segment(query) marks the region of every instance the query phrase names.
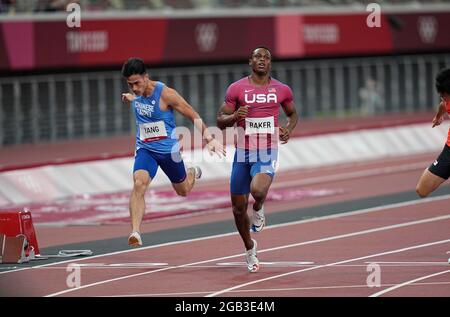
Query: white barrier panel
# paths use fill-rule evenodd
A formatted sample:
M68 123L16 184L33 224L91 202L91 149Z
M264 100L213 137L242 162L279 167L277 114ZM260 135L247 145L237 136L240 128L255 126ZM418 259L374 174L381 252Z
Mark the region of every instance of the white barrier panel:
M364 130L313 136L291 139L288 144L280 146L279 164L279 171L307 168L328 165L423 153L438 152L442 149L446 139L449 125L443 124L432 129L429 123L376 129ZM62 165L46 166L0 173L0 207L5 207L10 204L22 204L46 201L81 194L109 193L128 190L132 189L132 177L133 157ZM235 148L227 147L227 159L218 160L216 156L211 157L206 150L197 150L183 154L186 163L200 165L203 171L202 180L225 178L229 177ZM163 171L159 170L152 183L152 187L170 184Z

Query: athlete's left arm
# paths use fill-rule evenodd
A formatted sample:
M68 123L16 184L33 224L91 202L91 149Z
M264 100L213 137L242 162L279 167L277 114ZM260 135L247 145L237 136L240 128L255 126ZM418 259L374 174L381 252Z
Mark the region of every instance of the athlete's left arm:
M439 105L437 113L436 114L432 121L432 128L439 125L443 122L445 113L446 113L445 101L442 97Z
M297 124L298 120L298 114L297 114L295 105L293 101L290 101L290 102L283 104L283 109L287 117L287 124L284 126L280 126L279 130L279 137L282 144L284 144L288 142L291 133Z
M210 132L200 116L188 102L175 90L168 87L164 87L161 97L162 101L177 111L185 117L191 120L196 128L202 133L203 139L205 139L208 146L208 150L213 151L220 155L221 154L225 155L226 154L222 144L214 138Z

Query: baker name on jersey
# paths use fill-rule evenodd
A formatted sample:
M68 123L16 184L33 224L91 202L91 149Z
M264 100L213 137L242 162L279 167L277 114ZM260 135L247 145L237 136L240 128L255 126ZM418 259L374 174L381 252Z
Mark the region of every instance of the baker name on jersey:
M246 104L247 103L270 103L268 102L278 103L277 100L277 95L273 93L265 94L247 94L246 92L244 96Z
M271 129L272 127L272 126L271 122L267 122L266 121L262 122L249 122L249 127L253 129L263 129L261 128L267 129Z
M246 135L255 134L273 134L275 129L274 117L272 115L271 117L253 118L245 118L246 125L245 129L245 133Z

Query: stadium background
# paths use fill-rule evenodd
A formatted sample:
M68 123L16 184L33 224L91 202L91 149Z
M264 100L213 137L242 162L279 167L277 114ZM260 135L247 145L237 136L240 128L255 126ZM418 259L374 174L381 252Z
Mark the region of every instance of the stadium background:
M152 78L160 80L177 89L199 111L209 124L214 124L216 109L221 103L228 84L248 73L246 62L250 50L257 45L265 45L272 49L274 59L273 76L291 84L302 119L357 116L387 113L410 113L433 110L437 101L432 79L439 69L449 64L450 39L446 32L450 27L450 5L448 1L383 1L381 27L370 28L366 25L368 1L293 1L81 1L81 27L68 28L66 24L68 14L65 10L68 1L3 1L0 29L0 123L0 146L131 134L134 127L132 112L122 105L119 96L127 88L120 74L120 66L129 56L141 56L149 65ZM190 125L180 116L177 124Z
M125 242L129 233L128 198L132 185L131 170L134 147L134 120L132 111L120 101L120 94L128 89L119 71L123 61L132 56L140 56L148 63L152 79L160 80L179 91L196 109L209 125L215 125L215 115L229 84L250 72L247 62L251 49L259 45L269 46L274 56L272 76L292 86L300 121L291 141L280 152L280 169L267 201L269 225L298 220L319 219L301 238L294 237L300 230L270 238L271 228L261 238L262 249L281 243L279 238L286 238L285 244L311 239L316 233L325 234L334 230L357 230L359 220L345 221L347 216L332 218L326 231L319 222L321 216L347 211L382 208L387 203L411 205L397 215L388 212L384 217L363 218L362 229L383 223L411 221L435 212L440 222L431 228L406 232L402 238L371 239L365 243L340 244L325 250L364 252L372 247L387 249L394 245L413 244L406 239L444 239L448 185L444 186L419 208L414 187L422 171L439 154L448 131L448 120L433 130L430 123L439 100L434 85L434 77L439 70L450 65L450 1L381 1L381 26L370 28L367 23L369 1L343 0L248 0L185 1L181 0L81 0L81 27L68 27L66 6L72 1L56 0L42 1L0 0L0 210L31 209L41 247L47 255L62 248L91 248L97 255L129 252ZM202 238L220 233L235 233L231 220L228 186L230 165L202 162L204 174L189 198L176 197L161 172L146 195L148 203L143 229L144 242L151 248L159 243L185 243L187 239ZM75 292L64 284L65 276L51 279L44 274L20 279L21 272L0 275L0 295L56 295ZM223 248L203 248L220 256L242 248L237 239L219 243ZM448 282L440 280L424 293L448 296ZM409 259L441 260L442 249L412 255ZM185 261L181 253L188 248L162 254L162 262ZM111 294L153 294L154 290L121 289L112 287ZM97 280L113 273L107 269L91 276L93 284L110 282ZM226 289L230 273L241 272L233 268L222 275ZM177 125L193 128L184 118L177 116ZM397 283L403 271L396 267L393 284ZM8 281L18 280L34 285L28 288ZM362 287L352 294L365 296L369 289ZM147 262L153 257L151 253L137 258ZM426 267L419 274L426 274L439 267ZM352 277L353 272L328 276ZM189 282L193 275L187 274L186 285L197 286ZM159 287L153 280L147 285Z

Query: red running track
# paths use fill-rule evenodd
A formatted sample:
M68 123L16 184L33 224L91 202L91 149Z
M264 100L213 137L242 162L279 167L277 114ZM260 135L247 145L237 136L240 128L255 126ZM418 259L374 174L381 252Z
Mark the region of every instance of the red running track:
M450 266L447 262L450 248L450 214L448 207L450 194L422 200L418 199L395 205L387 205L380 201L378 208L266 227L265 231L254 235L258 242L258 253L263 268L256 274L247 273L244 263L242 245L239 237L235 233L136 249L28 269L0 273L0 286L16 285L9 295L56 296L218 296L224 297L323 296L450 296ZM363 197L376 197L384 194L412 190L423 169L436 155L435 154L312 170L280 176L273 187L338 188L344 191L339 195L302 201L296 204L292 202L267 205L268 214L284 210L351 200ZM145 227L147 231L184 226L195 223L204 223L231 218L228 211L199 216L148 223ZM66 268L69 263L81 264L81 288L68 288ZM85 240L99 236L99 226L90 229L82 228ZM102 232L112 229L110 236L126 235L125 227L106 227ZM46 228L47 243L51 244L48 234L63 230L67 233L76 229L68 228ZM198 184L197 191L212 184ZM372 272L379 272L379 280L373 278ZM376 286L369 288L367 280Z

